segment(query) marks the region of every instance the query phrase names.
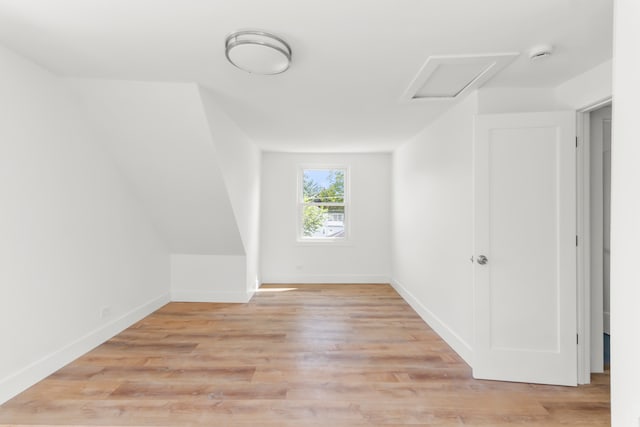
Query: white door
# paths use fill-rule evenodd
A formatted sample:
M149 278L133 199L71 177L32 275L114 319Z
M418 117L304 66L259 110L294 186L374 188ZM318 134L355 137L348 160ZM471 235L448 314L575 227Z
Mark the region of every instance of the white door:
M475 195L474 208L474 350L473 373L475 378L550 384L577 385L576 284L576 199L575 112L478 115L475 128L474 165Z

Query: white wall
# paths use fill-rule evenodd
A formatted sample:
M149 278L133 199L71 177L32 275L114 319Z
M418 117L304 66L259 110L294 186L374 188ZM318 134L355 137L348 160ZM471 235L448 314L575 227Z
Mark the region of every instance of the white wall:
M256 290L260 282L259 259L260 226L261 158L261 151L246 136L238 127L218 106L213 95L206 88L199 88L206 121L210 131L211 138L217 153L217 164L222 172L237 224L242 240L246 257L246 290L250 293Z
M168 301L169 281L169 258L167 249L113 164L104 152L63 82L47 71L5 49L0 47L0 118L0 255L0 403L51 373Z
M89 79L71 79L68 83L83 102L83 109L94 128L99 131L107 149L147 210L154 223L166 241L172 253L189 254L243 255L244 251L239 230L221 169L218 165L218 156L209 131L197 85L186 83L117 81Z
M171 300L189 302L235 302L240 303L247 302L250 298L251 294L245 291L247 263L245 255L207 255L185 254L171 254Z
M390 154L303 154L263 153L262 182L261 270L264 283L388 283L390 276L390 227L389 216L391 203L390 198ZM321 243L297 242L297 211L298 165L344 165L350 167L349 239L345 242Z
M412 140L399 147L393 154L392 265L394 285L416 311L470 364L473 339L473 306L472 265L469 260L472 254L472 223L473 219L472 164L473 118L477 111L478 97L476 92L454 106Z
M638 259L640 236L640 141L638 137L638 101L640 97L640 57L637 52L640 39L640 3L636 0L615 0L614 87L612 161L611 280L611 331L612 335L611 362L612 426L617 427L637 426L640 418L640 337L638 332L640 292L640 270L638 266Z
M559 103L567 109L582 109L598 102L610 98L612 93L612 61L609 60L559 85L555 89L555 95Z
M147 209L154 223L167 242L171 254L171 292L173 300L194 301L244 302L255 288L258 275L258 252L260 152L217 107L213 98L207 91L192 83L117 81L89 79L71 79L69 84L82 101L88 118L102 136L107 148ZM244 268L236 268L240 259Z
M565 105L558 101L554 88L482 88L478 90L478 113L483 114L512 113L529 112L552 111L566 109Z
M562 110L579 110L610 98L612 93L612 61L608 60L560 84L554 88L500 88L496 87L482 88L478 90L478 113L485 114L531 112Z

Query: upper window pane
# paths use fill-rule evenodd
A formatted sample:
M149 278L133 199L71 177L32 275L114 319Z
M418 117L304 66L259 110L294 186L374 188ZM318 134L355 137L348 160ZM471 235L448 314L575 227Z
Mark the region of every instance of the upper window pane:
M303 174L303 199L304 203L344 203L344 187L345 169L304 169Z

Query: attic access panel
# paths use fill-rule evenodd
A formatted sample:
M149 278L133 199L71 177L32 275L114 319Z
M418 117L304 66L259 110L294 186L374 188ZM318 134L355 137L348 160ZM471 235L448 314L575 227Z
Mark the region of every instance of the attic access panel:
M508 65L520 54L517 53L502 53L498 54L433 56L429 57L401 98L406 101L415 100L452 100L462 97L471 91L483 85Z

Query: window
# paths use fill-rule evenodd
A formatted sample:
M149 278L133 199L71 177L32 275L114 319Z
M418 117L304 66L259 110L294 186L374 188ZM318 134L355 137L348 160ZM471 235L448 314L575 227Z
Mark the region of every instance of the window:
M298 207L299 211L298 235L300 240L315 240L332 241L346 238L347 225L347 169L343 167L325 168L301 168L299 175Z

